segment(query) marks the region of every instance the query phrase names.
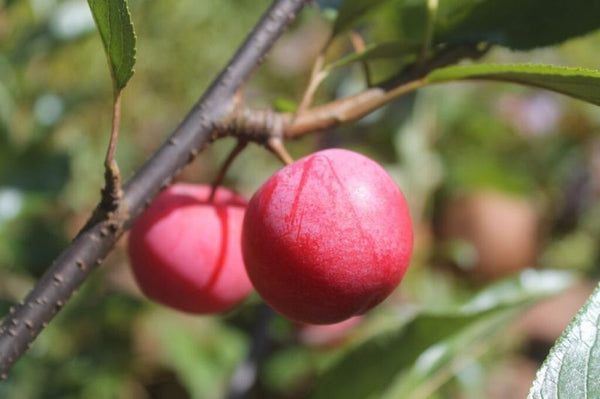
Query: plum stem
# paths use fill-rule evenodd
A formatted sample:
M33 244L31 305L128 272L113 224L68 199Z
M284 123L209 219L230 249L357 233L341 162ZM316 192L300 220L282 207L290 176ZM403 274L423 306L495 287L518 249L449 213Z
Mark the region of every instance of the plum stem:
M237 157L246 147L248 143L246 140L242 140L240 139L230 153L224 162L211 185L211 192L208 199L209 202L213 202L216 192L218 188L222 183L225 177L228 170L231 166L234 161Z
M281 162L285 165L291 165L294 161L293 159L286 149L282 139L278 137L272 137L266 142L266 147L279 158Z

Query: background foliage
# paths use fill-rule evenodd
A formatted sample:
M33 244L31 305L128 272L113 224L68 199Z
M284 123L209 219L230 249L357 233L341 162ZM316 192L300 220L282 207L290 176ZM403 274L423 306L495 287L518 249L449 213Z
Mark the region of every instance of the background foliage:
M271 343L252 395L263 398L335 397L344 386L358 397L483 397L502 398L523 397L552 344L587 297L598 274L600 226L600 168L599 113L594 106L557 94L506 84L466 82L429 87L394 102L354 124L288 144L295 157L329 146L355 149L379 161L392 173L408 197L415 222L417 246L411 270L398 291L334 345L311 339L297 326L276 315L268 324ZM3 314L24 295L80 227L98 199L103 175L102 164L110 127L111 82L103 49L86 2L73 0L0 0L0 309ZM143 299L133 283L121 245L16 365L0 388L0 398L222 398L235 367L246 355L260 302L255 296L235 312L219 317L191 317L166 310ZM130 7L138 38L136 73L124 91L121 135L117 155L123 175L129 176L177 124L225 62L267 5L264 0L158 2L131 0ZM245 95L251 105L293 109L303 93L313 60L327 38L339 1L320 2L324 11L309 6L247 86ZM423 26L425 2L405 1L412 15L390 12L399 1L380 1L373 11L361 8L360 1L334 24L340 34L327 56L332 63L352 50L342 32L354 26L378 48L370 63L372 78L380 81L415 59L423 33L408 22ZM592 29L590 24L561 17L562 25L536 45L521 40L518 21L508 37L488 36L480 28L486 16L497 15L490 1L442 2L440 23L434 26L432 42L482 38L518 49L528 49ZM499 63L541 62L566 66L598 68L600 34L593 33L556 46L521 52L495 46L484 60ZM279 166L278 160L254 145L240 156L229 173L227 184L248 196ZM317 95L318 102L353 93L366 86L360 62L334 68ZM183 181L209 182L232 144L225 139L214 146L180 176ZM476 20L449 18L457 3L477 8ZM525 306L570 287L554 301L522 313ZM588 2L575 2L575 15L597 15ZM522 271L525 267L560 269L563 273ZM554 1L547 12L561 14ZM366 24L365 15L379 23Z

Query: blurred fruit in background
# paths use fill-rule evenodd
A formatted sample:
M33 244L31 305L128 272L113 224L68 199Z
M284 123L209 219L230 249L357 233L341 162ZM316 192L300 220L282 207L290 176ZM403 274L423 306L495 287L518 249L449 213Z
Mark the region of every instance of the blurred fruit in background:
M454 263L472 277L481 280L497 279L517 272L525 268L535 266L539 247L538 230L538 215L532 204L524 198L492 191L481 191L468 194L449 202L445 207L441 221L440 235Z

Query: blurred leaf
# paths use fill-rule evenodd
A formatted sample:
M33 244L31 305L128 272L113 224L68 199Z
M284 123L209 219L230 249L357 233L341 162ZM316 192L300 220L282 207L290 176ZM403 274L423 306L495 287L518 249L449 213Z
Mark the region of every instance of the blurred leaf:
M322 376L316 387L312 399L339 397L350 399L379 398L385 392L404 374L422 367L428 352L432 356L432 348L444 348L444 356L436 360L435 369L438 370L447 365L467 346L480 344L487 336L478 330L483 326L485 331L500 318L508 317L535 301L561 291L571 285L573 279L566 273L526 271L518 276L490 286L460 308L441 313L423 312L405 325L390 332L378 335L352 350ZM473 339L473 331L477 331L478 341ZM416 378L415 371L411 378Z
M462 369L471 359L479 356L496 344L496 339L505 333L505 328L519 313L519 309L509 310L491 313L465 327L458 333L438 342L422 353L405 373L401 373L390 389L388 389L382 399L408 398L428 398L441 386Z
M20 218L18 222L13 223L15 227L9 231L11 236L7 237L15 264L19 269L25 270L33 276L40 277L45 272L52 261L58 256L69 241L68 236L63 226L58 223L61 218L55 217L45 217L35 216L27 219Z
M335 61L327 65L325 69L329 70L345 66L354 62L388 58L400 58L399 63L408 63L416 61L416 53L420 50L420 45L400 40L397 41L383 42L368 46L364 51L350 54Z
M313 361L307 348L297 346L281 350L276 352L268 358L262 371L261 379L271 390L282 393L289 392L292 387L296 388L304 383L311 374L313 370Z
M477 312L489 310L501 307L516 305L529 301L536 301L556 294L568 288L574 284L577 279L575 274L566 271L552 270L546 270L538 271L531 269L527 269L517 275L492 284L475 295L461 307L461 312Z
M458 191L469 191L485 189L497 189L507 193L522 194L528 193L534 185L534 180L531 175L527 174L526 165L522 165L515 161L510 164L506 163L508 157L491 156L466 146L464 150L453 156L451 165L446 169L447 183L453 186ZM464 160L469 160L462 162L458 161L459 157L463 157Z
M280 97L279 97L274 100L273 105L274 109L278 112L287 112L292 113L296 111L298 106L298 105L295 101L288 98Z
M446 0L440 1L435 26L435 43L469 43L486 42L521 50L556 44L570 38L582 35L600 27L600 21L597 17L600 13L600 3L581 0L566 2L559 0ZM423 41L425 33L425 23L427 16L427 0L397 0L389 2L399 17L398 22L407 38Z
M528 397L532 399L541 398L551 399L556 398L600 398L600 285L594 292L556 343L542 366L538 371Z
M588 69L557 66L552 65L520 64L505 65L495 64L482 64L478 65L451 66L435 70L426 77L428 82L435 83L459 80L488 80L508 82L538 87L564 94L593 104L600 105L600 71Z
M51 152L44 146L35 145L28 148L22 153L11 159L8 164L10 167L0 171L0 185L5 185L25 191L40 193L57 194L67 183L71 175L70 158L65 152Z
M573 233L565 235L552 242L548 243L547 247L541 257L541 263L549 267L569 270L590 271L594 266L594 260L598 258L599 251L596 238L591 234L585 231L578 230Z
M161 358L162 363L172 369L193 398L201 399L222 397L227 380L237 364L243 359L246 349L245 337L237 331L230 328L223 324L219 324L217 319L211 318L192 318L166 310L159 310L148 315L144 322L144 330L153 335L156 345L152 350Z
M364 17L367 13L384 4L390 0L345 0L338 12L338 14L334 24L332 35L336 35L345 30L348 29L359 20Z
M116 90L119 91L123 89L133 74L135 61L136 49L136 38L132 21L126 0L87 0L100 34L109 62L114 85Z

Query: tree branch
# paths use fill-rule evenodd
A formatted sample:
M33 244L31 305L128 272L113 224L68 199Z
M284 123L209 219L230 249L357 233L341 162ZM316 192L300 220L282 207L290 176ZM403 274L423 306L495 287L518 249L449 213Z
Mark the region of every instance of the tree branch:
M430 72L441 67L453 64L464 58L478 59L487 52L488 48L481 49L476 45L455 45L439 51L437 55L429 61L421 65L417 64L410 66L399 74L385 82L354 95L333 101L306 111L298 115L283 114L284 122L284 137L290 139L297 138L305 134L328 129L353 121L358 120L394 99L428 84L426 77Z
M85 227L57 259L36 285L30 294L4 319L0 328L0 377L6 378L6 374L10 367L30 346L34 339L61 308L79 286L101 262L123 233L162 187L166 187L185 165L216 138L213 134L214 127L223 120L232 109L234 96L290 22L296 17L306 0L275 0L231 60L171 136L139 170L124 187L121 207L113 212L107 212L98 207Z

